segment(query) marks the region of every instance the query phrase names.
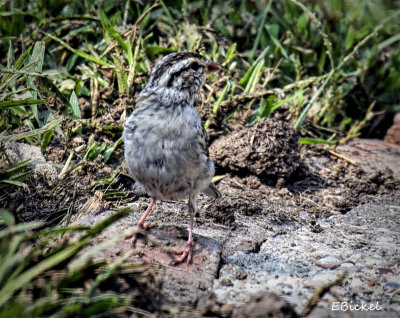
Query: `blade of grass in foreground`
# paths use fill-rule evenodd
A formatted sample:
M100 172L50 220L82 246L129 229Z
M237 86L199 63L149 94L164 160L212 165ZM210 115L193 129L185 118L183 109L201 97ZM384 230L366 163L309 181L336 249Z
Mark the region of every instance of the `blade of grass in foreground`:
M70 98L70 103L72 110L74 114L74 118L77 119L81 119L81 115L78 100L75 91L72 91Z
M110 225L129 214L132 210L128 207L117 210L118 211L93 227L86 232L78 241L70 243L59 251L44 259L34 266L18 275L1 287L0 292L0 307L7 303L16 292L25 286L35 278L45 271L50 269L64 261L69 260L73 257L87 245L88 245L93 237L97 235ZM31 223L33 227L38 225L41 223ZM27 224L21 224L26 228Z
M103 155L104 155L104 162L107 163L107 162L111 156L114 151L123 143L123 138L121 137L114 143L113 147L109 148L105 151Z
M276 110L283 105L290 102L296 98L304 94L302 89L300 89L292 95L284 99L277 102L269 103L264 103L262 106L264 107L260 107L259 114L257 120L258 120L262 118L267 117ZM265 100L264 98L262 101Z
M258 29L258 32L251 52L249 57L251 61L253 59L256 51L258 47L260 41L261 35L263 31L267 15L271 8L272 0L270 0L267 5L263 13L262 19L260 25Z

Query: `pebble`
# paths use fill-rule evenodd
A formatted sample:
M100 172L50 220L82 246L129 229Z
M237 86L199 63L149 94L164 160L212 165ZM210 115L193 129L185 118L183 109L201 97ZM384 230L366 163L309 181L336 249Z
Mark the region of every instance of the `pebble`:
M314 288L322 286L327 284L333 281L338 278L338 275L333 273L323 273L325 274L320 274L312 278L305 281L304 284L307 287L314 287Z
M385 285L385 287L392 288L400 288L400 284L399 283L391 282L387 282Z
M331 256L325 256L327 257L323 257L318 260L318 263L325 266L330 266L340 264L341 262L338 258Z

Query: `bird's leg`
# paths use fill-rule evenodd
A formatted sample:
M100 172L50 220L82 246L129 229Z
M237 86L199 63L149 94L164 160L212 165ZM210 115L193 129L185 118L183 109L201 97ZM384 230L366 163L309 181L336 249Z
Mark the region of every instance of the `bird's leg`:
M190 263L192 259L193 243L193 228L194 218L196 210L196 196L189 196L189 204L188 204L190 220L189 221L189 236L185 249L180 251L174 251L174 254L180 255L173 263L173 264L182 263L186 258L188 264Z
M144 225L145 220L149 214L156 203L156 199L153 198L152 201L142 216L137 225L136 230L145 230L149 227L149 223L145 224ZM131 239L131 244L134 248L137 239L137 235L135 234L134 234ZM125 237L127 238L131 237L129 236Z

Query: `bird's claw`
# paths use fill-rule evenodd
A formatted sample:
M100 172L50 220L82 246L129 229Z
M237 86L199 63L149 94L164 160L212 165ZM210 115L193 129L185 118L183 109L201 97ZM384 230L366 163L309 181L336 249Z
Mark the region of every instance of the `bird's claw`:
M183 262L186 258L187 262L187 264L190 264L192 260L193 244L193 242L187 242L186 246L184 250L180 250L174 251L172 252L176 255L180 255L180 257L176 258L172 263L172 265L178 264Z
M143 227L140 229L144 230L147 230L149 228L150 224L150 222L147 223L141 226Z
M125 239L131 238L130 243L133 248L134 248L137 240L137 234L133 234L135 233L125 236ZM147 230L150 225L150 222L149 222L145 224L137 224L136 231L143 231Z

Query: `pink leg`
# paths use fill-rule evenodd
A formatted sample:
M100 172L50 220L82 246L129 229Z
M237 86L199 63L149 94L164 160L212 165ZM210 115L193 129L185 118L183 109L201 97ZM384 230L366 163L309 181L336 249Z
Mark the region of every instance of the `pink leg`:
M189 213L190 217L189 226L189 236L185 249L182 251L174 251L174 254L178 255L182 255L176 259L173 263L174 264L182 263L186 258L187 260L187 264L191 263L192 259L193 243L193 229L194 217L196 209L196 197L189 196Z
M156 199L152 199L152 201L142 216L137 225L136 230L145 230L149 227L149 223L145 224L144 225L145 220L149 214L156 203ZM137 235L133 235L131 239L131 246L134 247L137 239ZM131 237L129 236L125 237L127 238Z
M174 264L182 263L186 258L187 260L188 265L190 263L192 259L193 241L193 227L194 215L190 215L190 221L189 236L185 249L180 251L174 251L174 254L178 255L182 255L176 259L173 263Z

